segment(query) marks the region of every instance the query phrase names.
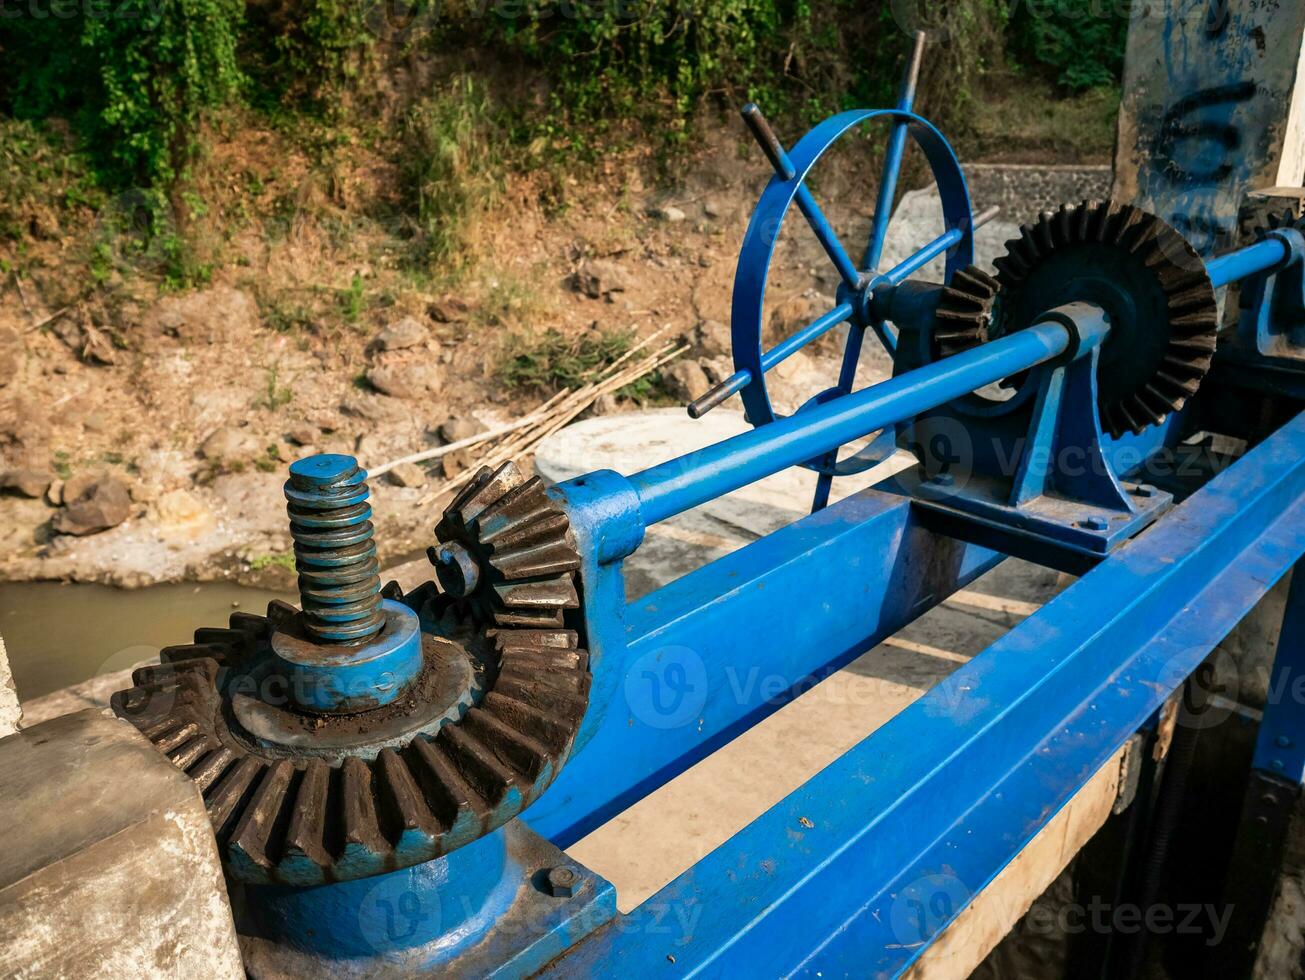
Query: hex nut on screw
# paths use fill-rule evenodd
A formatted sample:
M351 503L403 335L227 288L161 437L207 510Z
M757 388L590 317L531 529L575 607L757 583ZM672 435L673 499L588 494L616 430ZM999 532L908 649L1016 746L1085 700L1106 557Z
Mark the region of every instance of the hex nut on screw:
M567 866L559 866L549 870L547 877L547 882L550 894L557 898L568 898L574 896L582 887L583 881L574 869Z
M1083 525L1086 529L1094 531L1104 531L1108 529L1109 525L1106 519L1098 517L1092 517L1083 521Z

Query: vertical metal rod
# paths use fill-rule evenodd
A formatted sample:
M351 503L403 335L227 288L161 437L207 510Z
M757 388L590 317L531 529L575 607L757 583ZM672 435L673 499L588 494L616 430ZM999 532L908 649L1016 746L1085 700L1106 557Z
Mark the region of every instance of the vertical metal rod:
M807 220L821 245L837 269L841 278L851 287L858 288L861 276L804 182L798 185L795 199L800 211ZM755 103L748 103L741 111L743 119L781 180L792 180L796 171L787 153L758 107Z
M881 261L909 127L900 121L893 124L883 168L871 233L862 264L865 269L874 270ZM926 35L924 31L916 31L913 49L901 87L897 108L908 112L912 110L922 64ZM854 326L849 332L837 388L840 393L850 392L854 383L865 332ZM827 506L832 486L832 473L824 472L819 475L812 506L813 514ZM883 322L874 324L873 329L890 354L895 351L895 340ZM832 467L837 450L823 461L826 466Z

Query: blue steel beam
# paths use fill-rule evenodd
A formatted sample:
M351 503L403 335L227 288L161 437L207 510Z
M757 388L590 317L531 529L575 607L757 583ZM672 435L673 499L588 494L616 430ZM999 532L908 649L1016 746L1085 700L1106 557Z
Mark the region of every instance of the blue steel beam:
M523 816L533 829L564 848L754 725L815 682L889 636L1001 561L1000 554L924 530L908 499L866 489L685 576L627 607L620 563L600 558L612 546L602 499L586 507L574 485L568 492L570 515L583 558L584 603L594 687L576 752L545 795ZM803 604L800 616L776 611L794 595L842 598ZM768 682L786 678L787 688ZM618 550L634 550L626 540Z
M1112 556L1023 623L628 915L551 965L546 976L644 974L673 965L677 976L896 975L905 969L1147 719L1305 550L1305 414L1293 420L1156 525ZM723 660L748 647L729 643Z

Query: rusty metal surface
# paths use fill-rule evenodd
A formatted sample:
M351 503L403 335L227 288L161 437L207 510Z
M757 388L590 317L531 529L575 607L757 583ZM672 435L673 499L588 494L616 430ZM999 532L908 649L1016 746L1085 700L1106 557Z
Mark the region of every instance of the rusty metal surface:
M403 698L378 710L329 717L295 712L293 699L269 689L272 638L298 615L292 606L273 602L265 617L235 612L227 629L197 629L193 644L164 649L161 664L136 670L133 687L114 696L112 705L201 787L229 874L237 880L305 885L362 877L437 858L498 827L536 800L564 764L589 701L589 657L564 616L578 605L576 570L579 565L564 512L546 497L539 479L526 481L510 463L493 473L484 469L451 504L437 530L443 542L459 541L480 567L479 585L467 595L450 595L429 583L407 594L387 585L385 598L403 603L420 616L426 665L421 678Z

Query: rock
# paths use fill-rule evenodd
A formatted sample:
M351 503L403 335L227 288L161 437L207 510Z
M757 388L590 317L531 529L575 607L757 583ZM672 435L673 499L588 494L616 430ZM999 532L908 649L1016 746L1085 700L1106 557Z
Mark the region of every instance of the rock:
M680 209L672 205L656 206L648 209L649 216L653 218L671 223L676 223L684 221L686 217L685 213Z
M427 479L425 471L418 465L414 463L399 463L390 470L387 475L391 483L399 487L418 488L425 486Z
M0 490L8 490L29 498L38 499L45 495L52 482L51 476L47 473L38 470L28 469L13 469L0 473Z
M725 356L731 356L732 352L731 328L724 323L714 320L704 320L699 322L694 332L694 342L700 355L710 358Z
M127 489L119 480L105 475L84 489L78 496L69 498L65 490L66 509L56 515L53 522L54 531L64 534L82 536L100 532L116 526L126 520L131 514L131 500Z
M293 429L287 433L287 438L293 443L299 446L306 446L315 442L319 435L319 431L316 427L309 425L302 425Z
M109 431L110 423L106 415L102 412L93 410L86 415L83 424L84 428L89 432L99 434Z
M257 304L249 294L228 286L215 286L210 288L182 295L165 298L144 316L143 325L148 329L174 337L186 345L211 344L235 341L252 333L259 320Z
M246 461L260 454L260 441L248 430L231 427L223 427L210 434L201 445L200 454L207 460L223 464Z
M460 441L487 431L488 427L474 418L454 416L441 423L438 429L439 436L446 444Z
M420 398L439 388L443 376L437 367L423 361L378 364L367 371L366 376L369 383L380 392L393 398L408 399Z
M62 506L64 499L64 487L65 485L63 480L55 479L50 484L45 493L45 499L48 504L53 507L57 507Z
M678 359L662 371L667 389L671 395L683 402L693 401L708 391L711 385L702 367L694 361L683 359Z
M580 267L572 277L572 288L593 299L606 298L610 303L613 293L626 291L628 279L623 269L615 263L607 260L591 260Z
M157 485L140 480L136 480L129 484L128 490L133 502L140 504L151 504L160 498L160 489Z
M475 461L472 452L472 448L457 450L447 454L441 458L443 472L445 479L452 479L465 471L473 465Z
M700 358L698 362L704 371L710 383L715 386L734 374L733 360L728 357L716 357L714 358Z
M374 395L360 395L349 399L341 405L342 411L346 414L376 425L389 424L409 420L411 416L409 409L391 398ZM332 440L322 440L323 443L340 441L343 427L332 430L334 436Z
M799 350L782 361L772 369L774 376L783 381L791 381L814 367L814 363L808 354Z
M426 327L413 317L405 317L384 327L374 338L373 344L381 350L388 351L407 349L421 345L429 339L429 333Z
M619 401L613 393L608 392L600 394L593 404L592 410L595 415L606 415L618 413L620 410L620 405Z
M716 199L708 198L702 202L702 209L705 216L711 218L719 218L724 213L722 205Z
M461 299L450 295L446 295L440 299L430 303L427 308L427 312L436 322L443 323L457 322L465 318L470 309L469 304Z
M110 478L106 472L85 472L72 475L64 482L62 493L62 503L68 504L80 497L91 487L100 480Z
M198 496L184 489L177 489L161 494L154 505L159 524L169 531L182 531L197 534L205 530L213 524L214 516L211 510Z

